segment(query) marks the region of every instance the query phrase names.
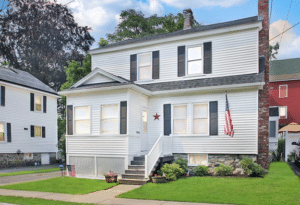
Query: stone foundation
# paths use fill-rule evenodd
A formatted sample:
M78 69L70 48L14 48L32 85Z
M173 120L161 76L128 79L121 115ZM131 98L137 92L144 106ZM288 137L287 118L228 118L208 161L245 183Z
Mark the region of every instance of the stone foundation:
M49 164L55 164L56 162L56 153L33 153L33 159L25 159L25 154L23 153L18 154L16 153L0 153L0 169L2 168L19 167L30 166L34 166L36 161L40 166L41 162L41 154L49 154L50 158L49 162L51 163Z
M240 161L245 157L252 158L254 162L257 162L257 155L249 155L229 154L208 154L208 165L210 174L213 174L215 168L219 166L220 164L229 165L234 169L233 173L236 175L243 174L243 171L240 165ZM173 154L174 156L174 161L179 158L181 158L187 160L188 160L188 154L176 153L178 154ZM196 166L188 166L189 173L190 172L193 176L193 171L195 167Z

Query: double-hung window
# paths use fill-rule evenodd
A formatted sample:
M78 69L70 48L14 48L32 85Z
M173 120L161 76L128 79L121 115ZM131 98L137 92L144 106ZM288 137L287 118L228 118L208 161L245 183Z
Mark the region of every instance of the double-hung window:
M194 47L188 47L187 50L187 74L190 75L199 74L203 74L203 59L202 50L202 46L198 46Z
M101 108L101 133L104 134L118 134L119 132L119 117L118 112L119 114L119 109L118 104L111 104L107 105L102 105Z
M288 96L288 85L279 85L279 98L287 98Z
M173 108L173 133L176 134L187 134L187 105L174 105Z
M208 134L208 104L206 103L203 103L199 104L194 104L193 107L193 133L196 134Z
M4 142L5 140L5 123L0 122L0 142Z
M150 51L149 53L139 54L138 55L138 80L148 80L152 79L152 64L151 62L152 54Z
M279 109L279 113L280 119L286 119L287 117L287 106L280 106Z
M34 137L42 137L42 127L40 126L34 126Z
M42 98L39 96L35 96L35 110L37 111L41 111L42 105Z
M79 107L75 107L75 134L90 134L90 106L77 106Z

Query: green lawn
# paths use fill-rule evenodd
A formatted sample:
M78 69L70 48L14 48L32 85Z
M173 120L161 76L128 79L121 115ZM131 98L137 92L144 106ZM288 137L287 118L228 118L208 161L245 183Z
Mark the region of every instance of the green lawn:
M49 192L69 194L85 194L101 190L104 190L112 187L117 185L117 183L107 183L106 181L102 180L86 179L66 177L56 177L58 178L54 178L43 180L38 181L21 183L17 184L10 185L0 186L0 189L4 189L23 190L30 191Z
M65 202L61 201L49 200L33 198L27 198L11 196L0 196L0 202L5 203L12 203L22 205L59 205L92 205L90 204L83 203Z
M0 174L0 177L12 176L19 175L31 174L38 173L44 173L49 172L60 171L60 169L58 168L51 168L47 169L40 169L27 171L13 172L8 173Z
M269 172L265 178L240 178L226 177L222 178L216 177L192 177L180 179L177 181L171 182L164 184L157 184L149 183L137 189L122 194L117 197L122 198L141 199L156 200L189 202L232 204L259 205L269 204L276 205L300 204L300 182L298 177L292 171L287 163L280 162L270 164Z

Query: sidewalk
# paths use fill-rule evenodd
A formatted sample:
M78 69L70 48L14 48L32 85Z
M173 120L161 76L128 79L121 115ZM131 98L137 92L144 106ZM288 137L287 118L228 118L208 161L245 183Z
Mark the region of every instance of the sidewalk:
M212 204L198 203L180 202L164 201L146 200L128 199L114 198L118 195L140 187L139 185L119 185L109 189L95 192L84 195L78 195L64 194L44 192L22 191L16 190L12 190L0 189L0 195L7 196L12 196L29 197L45 199L71 202L84 203L89 203L109 205L138 205L142 204L149 205L214 205Z

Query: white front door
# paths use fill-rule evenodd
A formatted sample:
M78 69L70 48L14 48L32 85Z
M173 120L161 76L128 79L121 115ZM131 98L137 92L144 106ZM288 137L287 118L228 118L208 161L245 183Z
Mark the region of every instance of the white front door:
M147 150L148 146L147 147L148 142L147 127L148 114L146 109L142 109L142 121L141 138L141 150L143 151Z

